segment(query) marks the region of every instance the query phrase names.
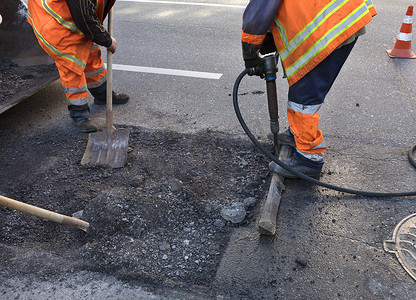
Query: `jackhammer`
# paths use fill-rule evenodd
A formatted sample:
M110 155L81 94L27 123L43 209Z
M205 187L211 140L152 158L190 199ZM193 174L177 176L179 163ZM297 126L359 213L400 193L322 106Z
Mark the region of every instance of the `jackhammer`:
M270 129L273 136L273 140L275 148L275 156L278 152L278 140L277 136L279 132L279 121L277 96L276 81L276 74L278 70L277 65L277 55L272 54L261 57L263 62L266 85L268 104L269 115L270 121Z
M389 193L373 192L350 189L329 184L310 177L299 172L282 162L276 155L278 155L278 144L277 135L279 131L277 98L276 79L276 75L278 70L277 66L278 54L276 52L260 56L262 63L258 66L246 69L240 73L235 82L233 90L233 103L235 112L240 124L247 135L250 139L265 155L283 168L302 179L326 188L346 193L369 197L397 197L416 196L416 191L403 192L395 193L396 192ZM246 124L241 114L238 101L238 92L239 86L242 80L246 75L257 75L266 80L267 95L270 121L270 126L274 142L274 155L255 138ZM409 158L414 166L414 152L416 145L409 150Z

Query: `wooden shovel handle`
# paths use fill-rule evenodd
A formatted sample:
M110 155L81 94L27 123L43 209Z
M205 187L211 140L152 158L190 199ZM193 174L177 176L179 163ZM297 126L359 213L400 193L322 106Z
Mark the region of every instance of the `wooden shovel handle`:
M106 124L107 136L112 136L114 130L113 123L112 100L112 52L109 50L107 50L107 74L106 101ZM111 37L112 35L113 12L113 11L112 7L108 14L108 31L110 35Z
M39 217L58 223L63 225L67 225L75 227L85 231L89 228L89 223L75 218L63 215L44 209L31 205L14 200L0 195L0 206L2 206L17 210L26 213Z

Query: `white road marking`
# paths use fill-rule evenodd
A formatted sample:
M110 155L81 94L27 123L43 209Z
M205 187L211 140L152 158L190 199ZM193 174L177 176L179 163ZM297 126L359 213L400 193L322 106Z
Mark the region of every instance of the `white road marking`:
M113 64L113 69L116 70L135 72L147 73L167 75L188 77L210 79L220 79L223 74L219 73L200 72L174 69L170 69L158 68L135 66L129 65L125 65ZM202 6L225 7L238 8L245 8L245 6L208 3L185 2L171 1L145 0L119 0L117 1L132 2L144 3L167 4L187 5Z
M220 79L223 74L219 73L200 72L174 69L155 68L151 67L146 67L129 65L113 64L112 65L113 70L117 70L134 72L147 73L167 75L178 76L209 79Z
M117 1L132 2L150 3L161 4L172 4L185 5L204 6L222 7L239 8L243 8L243 9L247 6L237 5L218 4L214 3L205 3L187 2L167 1L162 1L154 0L156 1L150 0L119 0Z

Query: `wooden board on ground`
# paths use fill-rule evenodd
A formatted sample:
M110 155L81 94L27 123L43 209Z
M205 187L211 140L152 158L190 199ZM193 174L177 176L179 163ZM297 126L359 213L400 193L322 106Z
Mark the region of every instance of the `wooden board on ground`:
M267 235L275 235L276 229L277 215L281 199L282 193L284 189L284 177L280 175L274 173L271 182L267 198L263 207L260 220L258 226L258 230L260 234ZM279 160L283 160L291 155L293 148L284 144L279 151Z

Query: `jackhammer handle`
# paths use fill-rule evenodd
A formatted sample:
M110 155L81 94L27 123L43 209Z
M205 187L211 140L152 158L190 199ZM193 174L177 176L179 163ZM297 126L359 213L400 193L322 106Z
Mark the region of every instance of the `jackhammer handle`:
M271 132L274 133L278 133L279 131L278 114L278 110L277 93L276 84L275 80L271 81L266 81L266 86L268 102L268 106L269 112L270 122Z
M263 64L265 73L266 86L267 92L268 106L270 122L270 129L273 135L274 144L275 148L275 152L276 156L278 152L278 140L277 135L279 131L279 124L278 117L279 119L278 110L278 104L276 82L277 64L277 60L278 54L272 53L262 57Z
M263 63L265 75L267 94L269 112L271 129L272 133L276 134L279 132L278 115L277 91L276 84L277 60L278 54L272 53L261 57Z
M63 225L67 225L75 227L80 229L86 231L90 225L89 223L82 220L67 216L59 214L54 212L21 202L2 196L0 196L0 206L2 206L17 210L26 213L58 223Z

